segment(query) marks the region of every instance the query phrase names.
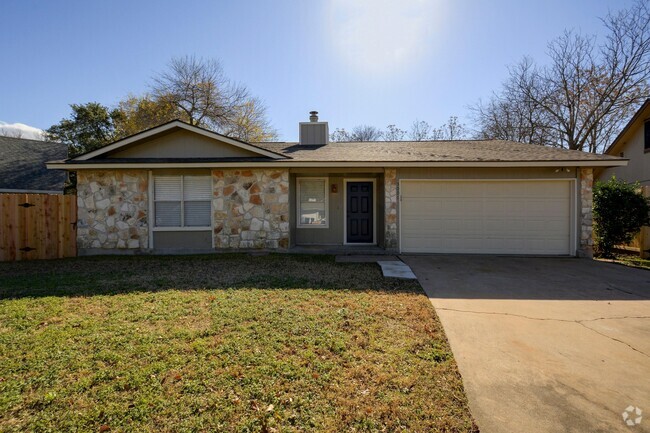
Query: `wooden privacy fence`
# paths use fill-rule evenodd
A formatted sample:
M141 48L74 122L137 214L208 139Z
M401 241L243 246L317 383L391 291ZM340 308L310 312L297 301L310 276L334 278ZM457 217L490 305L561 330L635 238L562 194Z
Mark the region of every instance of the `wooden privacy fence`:
M10 194L0 194L0 261L9 261L59 258L76 256L76 228L77 214L76 195L20 194Z

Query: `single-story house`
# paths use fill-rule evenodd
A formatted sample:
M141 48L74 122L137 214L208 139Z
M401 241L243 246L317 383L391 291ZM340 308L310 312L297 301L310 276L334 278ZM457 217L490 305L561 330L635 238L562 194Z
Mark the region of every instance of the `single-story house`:
M607 181L613 176L621 180L628 182L638 182L643 186L650 186L650 99L647 99L622 130L605 152L606 155L610 155L628 159L629 163L625 166L603 167L596 170L596 179L603 181Z
M48 168L77 171L78 243L80 254L102 254L114 252L168 252L263 249L276 250L335 247L341 250L367 248L389 252L560 255L591 255L593 168L626 165L622 158L499 140L364 142L329 142L328 122L321 122L313 111L309 122L299 123L300 142L247 143L178 121L172 121L71 159L48 162Z
M68 157L67 145L61 143L0 136L0 193L32 193L63 194L66 177L66 173L62 171L54 171L46 169L46 162L55 159L64 159Z

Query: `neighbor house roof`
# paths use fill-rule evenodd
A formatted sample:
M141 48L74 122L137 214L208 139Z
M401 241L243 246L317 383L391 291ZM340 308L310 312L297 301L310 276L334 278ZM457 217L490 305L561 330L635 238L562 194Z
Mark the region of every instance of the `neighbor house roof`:
M633 116L624 127L608 148L606 149L605 154L611 155L615 155L619 152L620 146L626 143L628 133L636 129L636 125L646 121L650 116L650 97L644 101L641 107L637 110Z
M524 166L538 165L553 166L607 166L626 165L626 160L616 157L500 140L460 140L452 141L334 142L320 146L311 146L282 142L248 143L233 139L178 121L173 121L116 142L94 151L69 160L49 162L47 167L69 169L119 167L160 168L182 167L187 168L210 167L280 166L291 167L358 166ZM214 157L210 158L123 158L111 157L110 153L125 146L133 146L156 135L170 131L175 128L182 128L253 152L254 156L233 158Z
M62 192L67 175L63 172L48 170L45 164L49 160L67 158L67 145L56 142L50 142L0 136L0 192Z

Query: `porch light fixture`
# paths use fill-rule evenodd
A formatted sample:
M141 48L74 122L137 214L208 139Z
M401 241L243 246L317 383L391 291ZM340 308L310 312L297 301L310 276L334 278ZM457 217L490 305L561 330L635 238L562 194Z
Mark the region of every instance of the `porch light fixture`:
M331 184L331 193L338 193L338 189L337 184Z

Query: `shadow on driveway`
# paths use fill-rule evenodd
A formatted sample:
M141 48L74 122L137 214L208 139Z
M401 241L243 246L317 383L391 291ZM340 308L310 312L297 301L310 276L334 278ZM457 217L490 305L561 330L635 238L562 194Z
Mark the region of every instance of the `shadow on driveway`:
M436 298L497 299L600 300L627 300L650 299L650 271L626 267L621 265L576 258L542 258L483 256L460 256L432 255L430 256L401 256L408 264L419 269L421 274L421 281L425 282Z

